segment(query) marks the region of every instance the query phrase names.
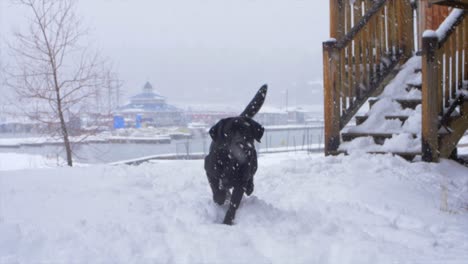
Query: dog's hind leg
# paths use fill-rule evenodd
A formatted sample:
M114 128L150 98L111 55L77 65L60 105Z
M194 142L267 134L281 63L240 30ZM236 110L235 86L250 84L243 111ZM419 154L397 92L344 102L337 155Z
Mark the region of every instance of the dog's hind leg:
M229 208L225 216L223 223L228 225L232 225L232 223L235 217L236 211L238 208L241 202L244 192L243 188L241 187L235 187L232 194Z

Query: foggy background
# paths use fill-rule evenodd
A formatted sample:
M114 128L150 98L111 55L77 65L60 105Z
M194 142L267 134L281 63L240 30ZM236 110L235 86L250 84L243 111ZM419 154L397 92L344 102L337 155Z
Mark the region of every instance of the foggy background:
M79 0L77 14L83 18L83 24L90 29L91 47L99 50L114 63L115 69L123 83L121 105L127 97L139 92L146 81L150 81L157 91L168 98L168 102L180 105L193 104L210 104L240 106L245 105L263 83L268 83L270 88L266 104L282 107L286 104L285 95L288 90L289 105L317 105L318 110L322 104L322 66L321 43L328 38L328 1L284 0L131 0ZM21 9L10 0L0 0L0 64L8 64L8 53L3 42L11 41L12 32L23 28L29 13ZM1 87L2 93L7 92L5 87Z

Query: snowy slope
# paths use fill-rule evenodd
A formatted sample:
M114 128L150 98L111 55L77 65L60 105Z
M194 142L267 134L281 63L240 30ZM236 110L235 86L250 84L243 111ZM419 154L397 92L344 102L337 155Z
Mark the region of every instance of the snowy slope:
M225 210L212 203L201 161L160 161L139 166L100 166L0 172L0 263L36 263L43 262L66 263L307 263L365 264L370 263L468 263L468 169L449 161L443 161L439 164L409 163L397 157L368 155L324 158L320 155L292 154L277 154L260 157L254 196L244 199L234 226L221 225ZM448 211L441 211L441 197L448 188Z

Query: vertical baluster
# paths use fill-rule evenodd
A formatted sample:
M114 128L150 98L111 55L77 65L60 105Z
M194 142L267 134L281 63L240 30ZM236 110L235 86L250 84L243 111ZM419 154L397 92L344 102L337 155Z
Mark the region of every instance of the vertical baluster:
M390 59L391 57L390 53L391 54L393 54L393 44L394 46L393 39L393 27L392 25L394 24L393 19L393 2L394 1L390 0L387 5L387 28L388 48L388 52Z
M449 96L449 100L453 98L452 95L454 95L456 83L456 39L455 37L456 35L454 31L449 38L450 38L450 43L451 69L451 73L450 71L451 76L450 78L451 80L450 85Z
M354 39L354 80L355 82L353 88L354 90L354 94L356 98L360 98L361 96L360 90L361 76L361 38L359 32ZM356 0L353 7L354 19L354 26L358 25L359 22L361 18L361 0Z
M364 10L363 7L363 2L366 0L355 0L356 10L356 11L359 15L361 18L363 15Z
M352 62L353 58L352 53L352 49L351 45L348 45L346 49L347 49L348 53L347 64L347 89L347 97L349 101L349 105L352 106L353 104L354 99L353 96L353 85L354 81L353 76L354 76L353 71L353 64Z
M450 76L451 76L450 72L451 68L451 43L451 39L450 37L444 45L443 50L445 54L445 78L444 93L443 98L444 96L444 103L443 107L445 108L448 106L449 94L451 83Z
M344 31L345 35L350 31L351 27L351 19L350 6L349 1L344 0L343 5L344 11L344 23L345 29Z
M450 37L452 41L451 44L452 44L451 49L451 58L452 56L451 67L452 71L451 72L451 83L450 98L448 99L452 99L456 97L457 83L458 83L457 78L457 38L456 29L458 28L457 26Z
M392 34L392 41L393 45L392 49L392 53L394 57L398 57L399 42L398 37L397 30L398 24L397 17L397 13L396 6L397 0L390 0L390 5L392 6L392 10L391 14L392 20L391 30Z
M353 79L353 62L352 64L353 55L352 44L348 44L346 48L347 54L347 63L346 61L347 69L347 82L346 97L348 98L350 107L352 105L353 97L352 99ZM349 1L345 1L344 6L345 4L345 15L347 20L346 27L346 32L350 32L352 24L351 6Z
M385 58L386 54L387 46L387 39L386 24L387 19L386 14L387 4L385 4L380 13L380 27L381 35L380 33L381 39L380 38L381 48L381 57L382 59Z
M394 0L395 4L396 26L396 44L397 42L396 53L397 55L401 55L403 52L403 47L405 46L404 39L404 35L403 35L405 30L404 21L404 16L405 12L403 9L402 4L402 0Z
M410 0L399 0L399 13L401 12L401 26L402 27L397 30L401 31L400 38L401 36L400 43L400 49L402 49L403 54L403 58L408 58L412 56L412 52L414 48L414 38L413 21L414 23L413 14L413 10L411 5Z
M382 19L381 15L382 16L381 12L376 13L376 52L375 56L376 62L376 78L380 78L381 67L380 62L381 64L382 45L383 47L382 38Z
M406 9L406 14L404 23L406 24L406 28L405 33L406 31L405 40L406 48L405 57L410 58L413 54L414 49L415 51L415 32L414 23L416 18L414 17L413 8L412 3L411 5L411 0L404 0L405 6L404 4L405 11Z
M463 32L464 38L463 36L464 42L463 48L464 52L464 74L463 78L464 80L468 80L468 39L468 16L465 16L464 21Z
M346 83L345 64L345 53L346 49L342 48L340 51L340 92L339 94L341 98L341 112L343 116L347 109Z
M368 11L370 7L371 2L373 1L371 0L364 0L363 3L364 5L363 6L364 10L363 8L363 14L366 14Z
M368 83L369 87L372 87L374 83L375 77L375 67L374 69L375 61L374 51L376 39L375 31L376 25L375 21L376 21L375 17L369 20L368 48L368 56L369 74Z
M361 34L362 38L361 39L361 47L362 60L361 64L362 68L362 81L363 85L366 87L366 91L369 87L368 82L368 76L369 78L368 71L368 47L369 31L369 26L368 24L362 29Z
M388 56L389 48L389 29L388 31L389 21L388 12L389 6L388 2L386 2L385 7L383 11L382 17L383 29L384 34L383 37L384 50L383 51L383 56L386 57Z
M463 44L464 46L463 39L463 23L461 23L457 28L456 34L457 40L457 86L456 84L457 90L462 88L463 82L462 68L463 64L462 65L463 55Z
M383 57L387 57L388 56L389 46L389 41L388 36L389 38L388 30L388 26L387 28L388 22L388 17L387 13L388 7L388 3L387 3L382 11L382 17L383 35L383 43L384 47L382 55Z

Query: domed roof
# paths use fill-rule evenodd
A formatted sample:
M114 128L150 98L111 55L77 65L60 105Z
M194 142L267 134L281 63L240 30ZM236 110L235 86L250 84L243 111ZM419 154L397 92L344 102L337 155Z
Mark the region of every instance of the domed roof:
M153 88L151 84L149 82L145 82L147 83L144 85L143 91L146 92L153 92Z
M148 82L147 81L143 88L143 93L140 93L130 98L133 102L133 100L146 99L161 100L165 101L165 97L154 91L153 86Z

